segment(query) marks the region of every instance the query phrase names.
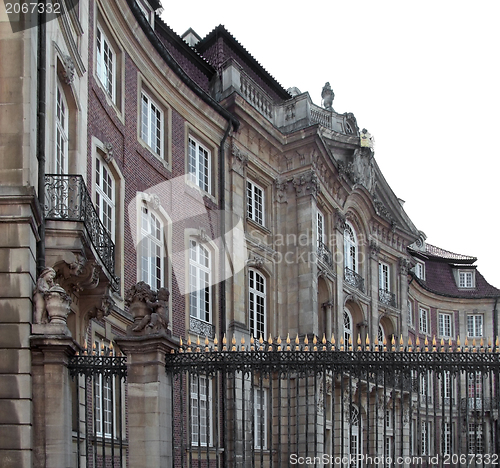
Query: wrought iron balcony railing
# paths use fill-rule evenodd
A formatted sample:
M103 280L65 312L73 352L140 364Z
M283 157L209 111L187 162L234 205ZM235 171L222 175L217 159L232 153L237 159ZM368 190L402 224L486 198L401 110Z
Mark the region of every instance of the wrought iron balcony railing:
M331 268L333 269L333 257L332 253L328 247L322 242L318 242L318 249L317 253L319 258L324 262Z
M108 232L101 221L93 204L82 175L74 175L46 174L45 179L45 202L44 211L45 219L50 220L75 221L83 223L87 234L102 263L110 275L115 286L117 285L119 280L115 275L115 246Z
M359 274L347 267L345 269L345 282L353 286L362 292L365 292L364 279Z
M396 307L396 298L395 294L387 290L383 289L379 289L379 302L385 305L391 306L392 307Z
M483 397L479 396L475 398L471 397L467 398L461 398L461 410L465 411L467 409L468 412L481 411L490 411L495 407L492 403L492 399L488 397Z
M207 337L213 339L215 335L215 326L209 323L192 316L190 316L190 331L202 337Z

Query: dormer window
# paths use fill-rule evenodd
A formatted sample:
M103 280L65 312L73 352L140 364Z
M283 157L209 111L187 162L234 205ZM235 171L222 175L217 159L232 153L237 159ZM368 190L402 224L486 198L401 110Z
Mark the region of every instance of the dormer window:
M461 288L467 289L474 288L475 286L475 280L474 271L469 270L467 271L459 271L458 274L458 287Z
M154 12L149 4L146 0L136 0L136 2L139 8L147 20L151 25L152 27L154 24Z
M415 274L417 277L418 278L424 281L425 281L425 264L418 261L415 267Z

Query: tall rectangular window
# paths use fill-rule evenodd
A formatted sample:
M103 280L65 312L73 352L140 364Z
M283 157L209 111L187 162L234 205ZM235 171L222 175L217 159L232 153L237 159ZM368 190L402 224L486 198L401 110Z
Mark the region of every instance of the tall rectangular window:
M467 336L472 338L477 337L483 337L483 315L467 315Z
M188 145L189 146L188 153L188 167L189 179L203 190L206 192L211 193L211 156L210 151L193 138L189 136Z
M68 108L64 93L59 83L56 86L56 134L55 174L67 174L68 170Z
M208 249L194 240L190 240L189 257L189 305L191 317L208 322L211 322L211 257Z
M248 218L260 224L260 225L264 225L264 192L262 188L252 182L247 181L247 214Z
M409 298L407 301L407 324L412 327L414 326L413 310L412 303L412 302Z
M452 436L451 429L451 424L448 422L443 422L442 429L442 454L445 455L451 455Z
M249 321L251 335L257 338L263 337L263 339L266 339L266 284L265 279L261 274L254 270L250 269L248 272L249 276Z
M114 378L111 376L103 374L95 375L95 384L94 405L96 425L96 431L98 436L107 438L112 437L112 430L114 426L115 406ZM96 339L95 344L96 350L100 350L106 354L110 352L109 347L109 343L106 344Z
M452 316L451 314L443 313L439 313L438 318L439 332L439 336L446 338L448 338L452 337Z
M157 103L153 101L149 95L142 91L141 96L141 138L151 149L155 154L161 158L164 158L164 114Z
M113 241L115 237L115 182L107 166L103 163L101 159L97 157L96 162L96 206L99 217L105 228Z
M429 455L430 453L430 425L429 423L425 421L421 421L421 455Z
M317 214L316 232L317 236L318 247L321 247L324 242L324 217L322 213L318 211Z
M254 447L257 449L267 449L267 426L268 422L267 413L267 393L266 389L254 389L254 415L255 437Z
M419 308L419 328L421 333L427 334L429 333L428 320L428 310L423 308Z
M141 239L139 248L140 258L140 279L150 285L153 290L157 290L163 286L163 270L165 253L164 250L163 225L159 218L152 212L148 206L144 203L141 207Z
M113 102L116 102L116 54L108 39L101 28L98 25L96 33L97 50L96 63L96 72L99 80L108 94L111 98Z
M388 265L384 263L379 263L379 289L380 289L384 291L390 291L390 270L389 265Z
M484 454L484 444L482 423L468 423L468 454Z
M210 436L210 432L211 423L210 419L211 409L210 385L211 385L210 379L205 376L200 376L192 375L191 380L190 396L191 402L191 442L193 446L206 446L211 444Z

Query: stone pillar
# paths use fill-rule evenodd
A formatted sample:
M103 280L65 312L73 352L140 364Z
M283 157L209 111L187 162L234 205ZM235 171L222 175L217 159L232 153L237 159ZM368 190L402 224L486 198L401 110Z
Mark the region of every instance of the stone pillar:
M380 245L372 239L369 246L370 252L370 289L367 288L367 292L371 298L371 316L369 320L369 328L368 333L371 334L370 341L372 344L378 335L379 313L378 307L379 303L378 301L379 297L379 261Z
M33 432L34 468L64 468L72 466L71 454L72 450L72 405L68 364L69 358L76 353L78 346L69 335L31 335L33 394Z
M171 427L167 424L173 417L171 396L172 382L165 369L165 355L178 346L163 331L155 334L117 338L116 342L120 348L127 356L128 375L127 380L127 396L129 451L129 466L138 468L145 467L172 467L173 463Z

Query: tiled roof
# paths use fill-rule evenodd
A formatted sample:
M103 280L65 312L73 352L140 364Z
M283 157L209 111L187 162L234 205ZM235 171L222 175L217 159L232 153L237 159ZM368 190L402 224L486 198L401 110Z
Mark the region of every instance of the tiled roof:
M413 279L425 289L436 294L449 297L453 297L474 299L494 297L500 297L500 290L489 284L473 264L476 258L453 253L437 247L427 244L425 253L421 252L415 252L416 256L425 260L425 280L419 279L416 275ZM475 273L475 288L467 289L458 287L453 271L460 268L474 269Z
M460 261L464 261L467 263L474 263L477 259L476 257L468 256L454 253L432 245L427 243L426 244L426 254L430 256L449 260Z

